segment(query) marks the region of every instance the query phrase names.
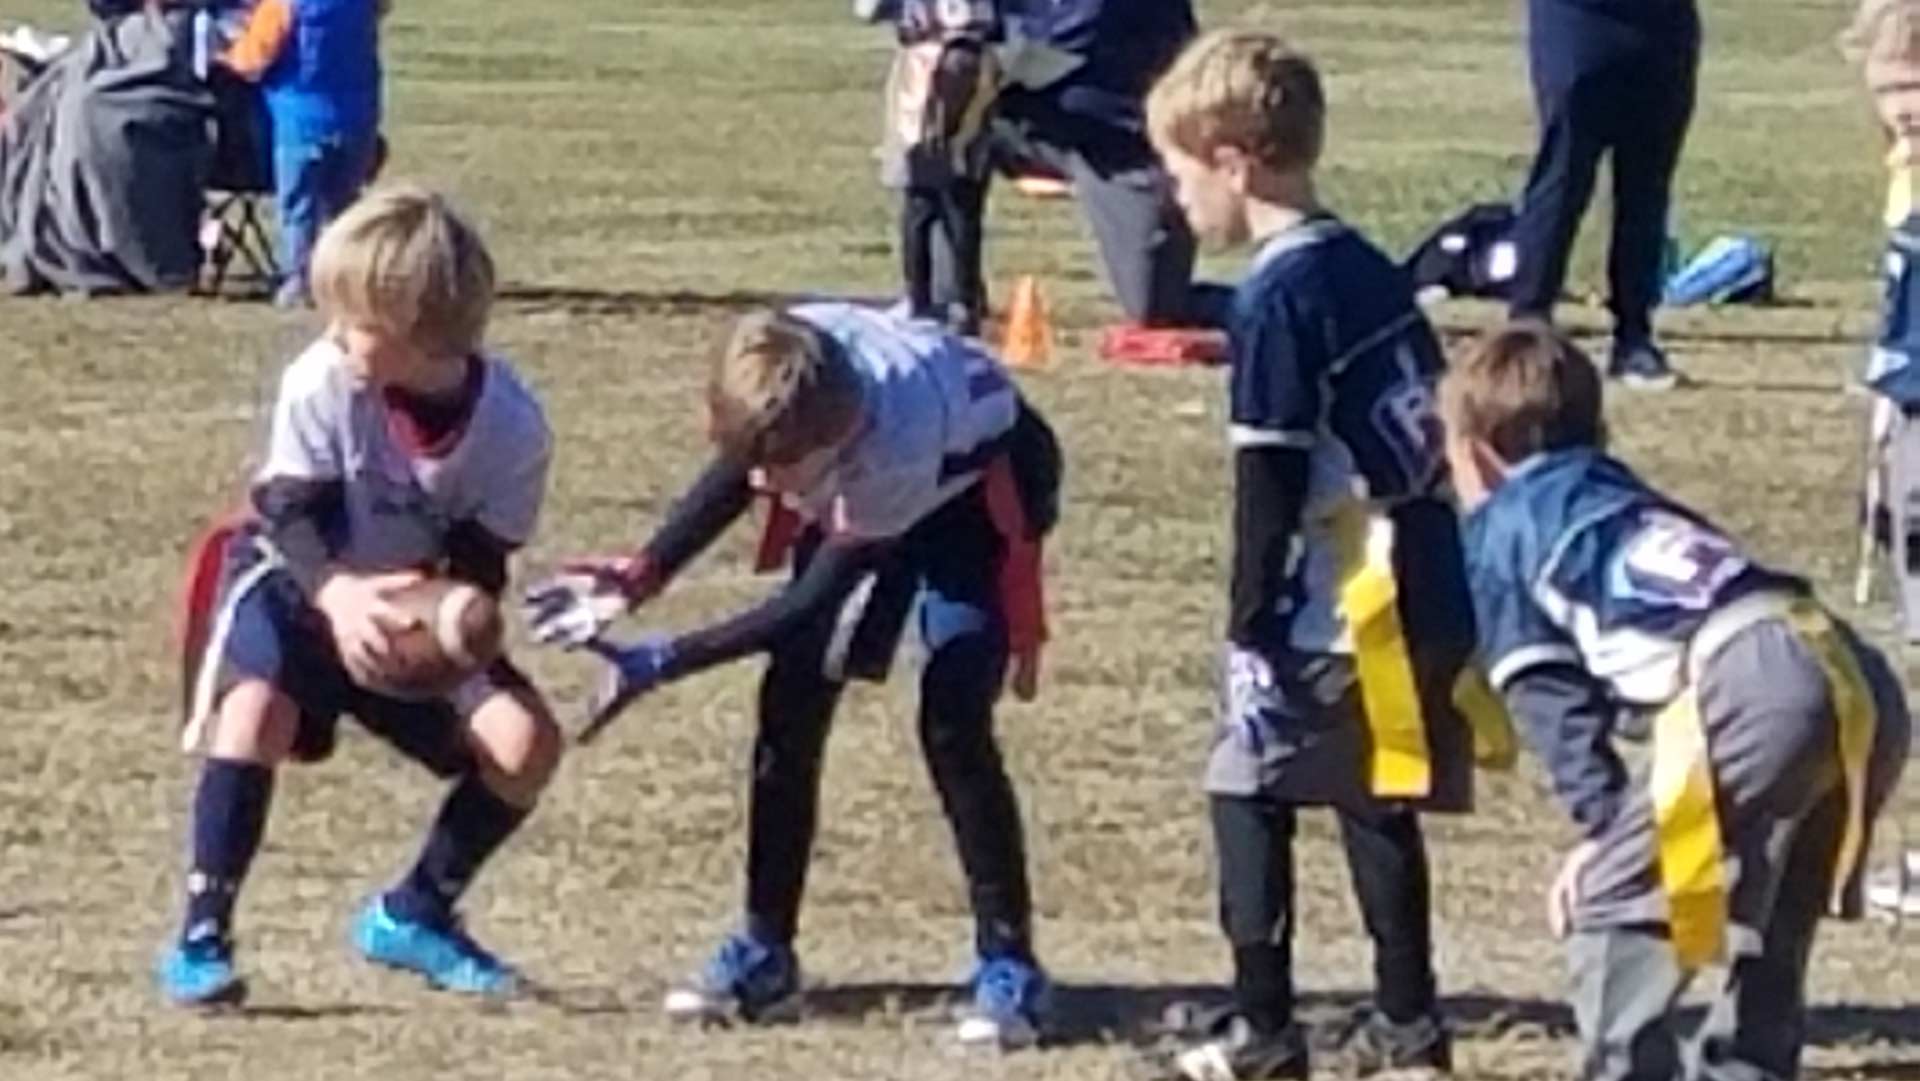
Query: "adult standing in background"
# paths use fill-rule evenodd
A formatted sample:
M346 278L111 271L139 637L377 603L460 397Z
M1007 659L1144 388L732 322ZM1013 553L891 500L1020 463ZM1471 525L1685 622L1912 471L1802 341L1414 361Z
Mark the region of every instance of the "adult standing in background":
M1059 54L1067 71L1037 85L1012 83L999 98L994 133L999 152L1012 161L1033 163L1066 176L1096 240L1112 291L1130 323L1157 328L1178 328L1216 321L1192 286L1196 242L1172 196L1171 182L1145 136L1144 100L1155 79L1197 30L1191 0L1001 0L1001 13L1008 33Z
M1540 128L1539 147L1514 231L1518 262L1509 303L1515 316L1549 317L1563 285L1575 234L1592 195L1601 156L1611 155L1613 222L1608 264L1609 304L1616 325L1608 374L1631 387L1668 390L1678 379L1654 337L1651 316L1661 297L1661 274L1672 182L1693 109L1702 30L1694 0L1529 0L1529 59Z

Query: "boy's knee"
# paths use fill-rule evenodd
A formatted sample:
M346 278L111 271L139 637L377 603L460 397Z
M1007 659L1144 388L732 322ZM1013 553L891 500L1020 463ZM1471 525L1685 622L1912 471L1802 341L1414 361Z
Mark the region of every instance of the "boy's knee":
M298 732L300 711L290 698L265 680L247 680L230 689L221 700L209 748L211 758L276 766L290 757Z
M483 778L494 792L511 803L530 804L548 784L561 758L564 739L558 724L543 699L531 688L497 692L476 710L469 722L470 735Z

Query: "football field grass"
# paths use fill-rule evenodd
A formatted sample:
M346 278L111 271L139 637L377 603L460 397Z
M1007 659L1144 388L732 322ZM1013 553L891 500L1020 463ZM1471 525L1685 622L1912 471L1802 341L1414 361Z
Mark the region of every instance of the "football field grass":
M669 1029L656 1008L665 985L701 962L738 908L755 663L670 687L565 764L539 814L484 875L468 905L472 929L546 988L503 1009L482 1009L360 965L345 946L355 904L407 864L439 793L427 777L355 733L328 764L286 772L238 925L255 998L243 1013L204 1018L166 1010L153 992L150 965L176 919L193 764L178 753L170 607L188 537L238 493L274 374L317 329L311 317L193 298L0 301L0 1079L334 1078L1093 1079L1127 1076L1132 1042L1165 1003L1223 980L1199 771L1209 736L1212 664L1224 607L1227 503L1220 373L1112 370L1091 349L1112 308L1073 206L1000 192L989 225L989 277L1001 297L1023 273L1044 284L1061 332L1060 364L1022 380L1060 429L1070 459L1064 524L1051 550L1056 634L1041 701L1004 709L999 731L1027 816L1041 951L1061 984L1059 1040L1040 1052L981 1060L949 1049L945 1013L969 962L970 927L954 853L915 744L910 679L848 695L833 742L801 948L814 990L804 1026L706 1035ZM493 336L545 398L559 441L548 512L524 571L638 538L701 464L703 366L734 315L765 299L809 290L877 296L895 289L891 209L871 161L888 38L850 21L840 0L401 1L387 28L390 172L446 188L483 223L505 279ZM1831 44L1848 5L1782 0L1711 3L1701 106L1680 178L1679 227L1693 245L1718 232L1753 231L1779 246L1780 305L1677 315L1665 323L1675 359L1699 385L1664 397L1614 397L1609 417L1620 451L1649 474L1848 607L1863 401L1843 390L1875 317L1880 147L1855 79ZM1320 58L1332 97L1325 197L1395 253L1468 202L1509 195L1522 179L1533 140L1517 8L1510 0L1338 0L1281 4L1202 0L1202 21L1278 27ZM1541 894L1570 835L1531 767L1484 781L1476 815L1430 823L1440 966L1463 1077L1562 1076L1571 1045L1559 954L1545 933ZM1814 961L1810 1076L1920 1079L1914 936L1873 925L1827 926ZM1300 843L1298 963L1312 1019L1331 1025L1366 993L1370 963L1330 820L1310 814ZM685 628L772 588L748 575L745 529L643 615L654 624ZM521 652L567 718L577 717L591 671L573 657ZM72 0L0 0L0 23L72 24ZM1449 304L1434 315L1454 343L1497 312ZM1575 292L1598 291L1601 247L1589 242L1576 263ZM1883 862L1911 805L1902 798L1879 846ZM1566 313L1575 328L1605 325L1590 302ZM1245 253L1223 253L1206 269L1231 275ZM1883 638L1888 613L1873 609L1861 625Z

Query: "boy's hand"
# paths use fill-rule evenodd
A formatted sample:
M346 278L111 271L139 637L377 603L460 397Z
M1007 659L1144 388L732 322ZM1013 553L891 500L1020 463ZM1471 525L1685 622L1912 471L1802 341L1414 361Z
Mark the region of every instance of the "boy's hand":
M391 635L413 628L419 621L388 599L396 592L422 581L422 574L416 570L371 575L336 572L325 579L315 591L314 604L327 619L339 656L352 679L364 686L379 685L389 677L388 666L392 660Z
M536 642L578 649L598 638L614 620L660 592L656 577L642 555L577 559L563 564L561 573L530 588L523 597L523 608Z
M586 643L586 647L609 663L591 700L587 722L576 738L576 743L587 745L630 704L665 681L666 669L672 658L671 643L663 636L651 636L631 645L621 646L596 639Z
M1565 938L1571 930L1572 913L1579 900L1579 878L1585 867L1591 862L1598 850L1597 842L1590 840L1581 843L1569 853L1548 892L1547 902L1549 927L1555 938Z

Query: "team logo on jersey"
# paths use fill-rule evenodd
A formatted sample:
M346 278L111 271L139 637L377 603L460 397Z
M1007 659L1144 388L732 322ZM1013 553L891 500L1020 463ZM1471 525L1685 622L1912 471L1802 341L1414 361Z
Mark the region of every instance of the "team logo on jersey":
M1660 605L1703 611L1711 607L1722 588L1747 569L1748 563L1727 538L1693 520L1668 511L1651 511L1642 516L1639 529L1622 548L1612 576L1616 595Z

